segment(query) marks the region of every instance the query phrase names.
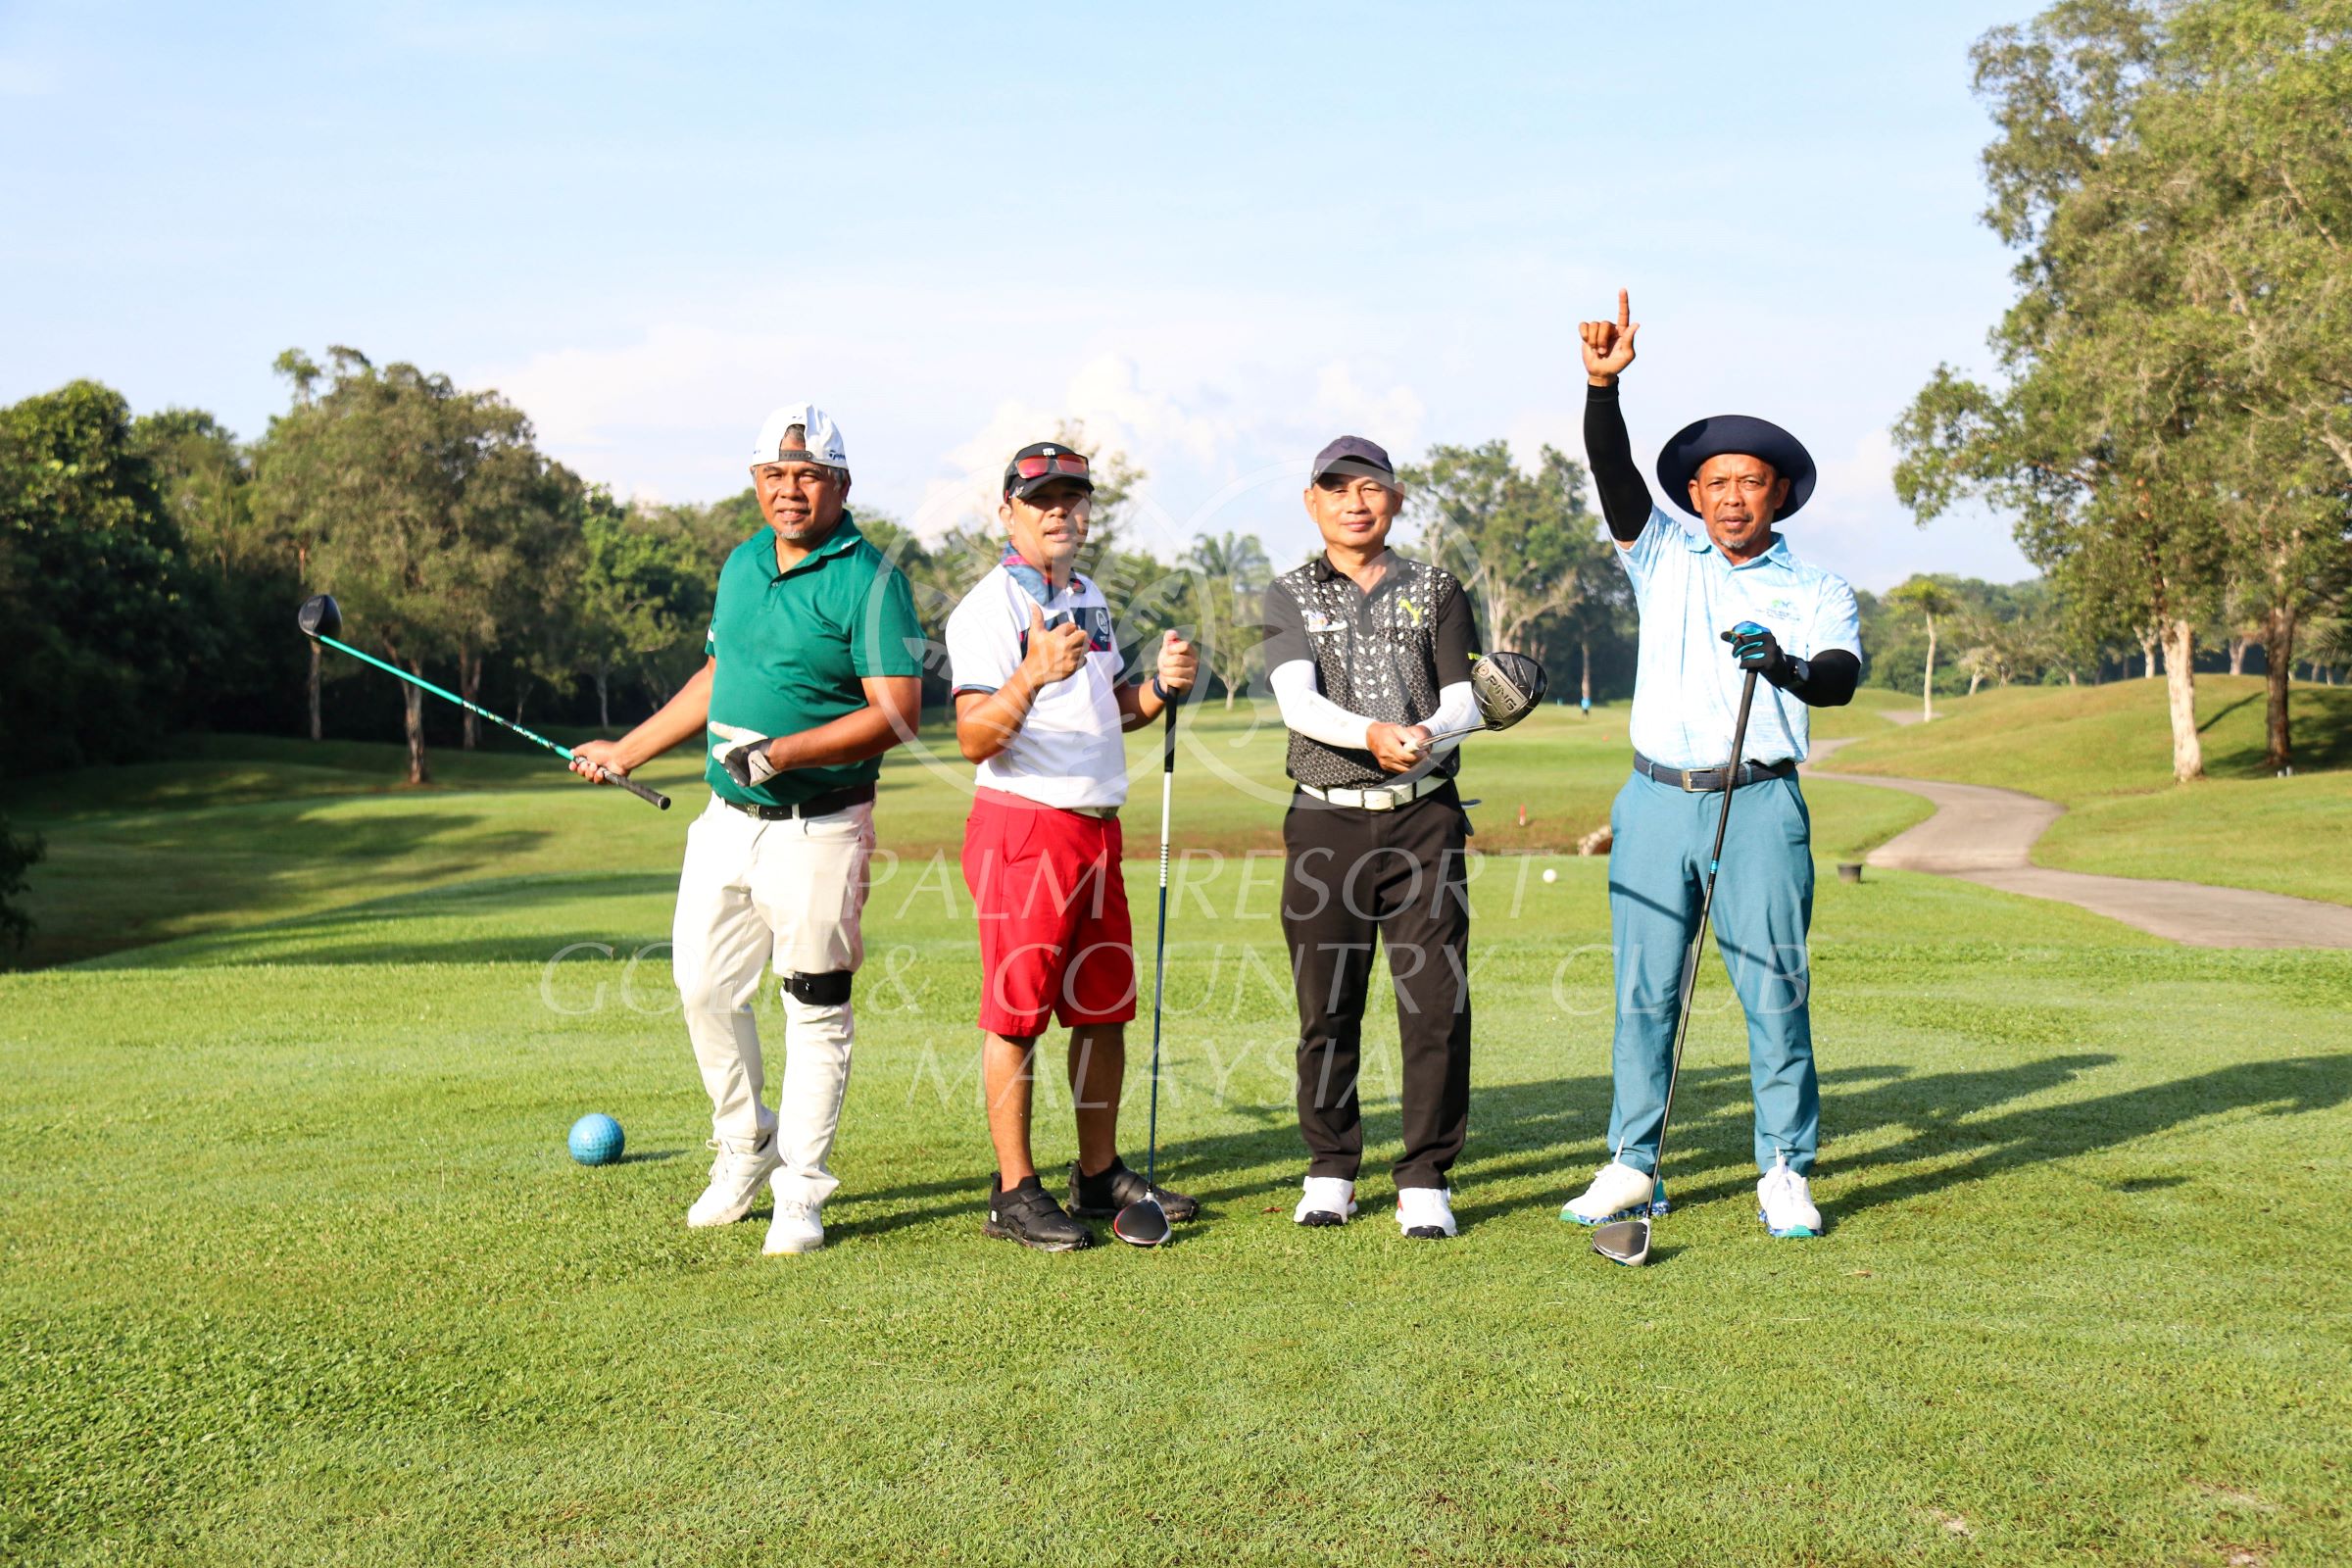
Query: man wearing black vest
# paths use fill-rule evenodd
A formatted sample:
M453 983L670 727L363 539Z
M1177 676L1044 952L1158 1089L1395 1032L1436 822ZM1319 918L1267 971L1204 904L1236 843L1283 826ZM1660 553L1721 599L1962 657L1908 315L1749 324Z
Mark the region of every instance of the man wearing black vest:
M1267 596L1265 664L1290 736L1287 771L1298 787L1284 824L1287 855L1282 909L1300 1013L1297 1105L1310 1160L1295 1220L1304 1226L1342 1225L1352 1213L1363 1140L1357 1092L1361 1027L1376 942L1385 945L1399 1004L1403 1151L1395 1168L1399 1228L1410 1238L1455 1235L1446 1177L1467 1137L1471 1019L1467 984L1466 815L1455 787L1454 739L1429 740L1478 722L1469 670L1477 632L1459 581L1437 567L1391 552L1386 541L1404 500L1387 452L1364 438L1336 439L1317 456L1303 501L1325 543L1321 555L1277 579Z

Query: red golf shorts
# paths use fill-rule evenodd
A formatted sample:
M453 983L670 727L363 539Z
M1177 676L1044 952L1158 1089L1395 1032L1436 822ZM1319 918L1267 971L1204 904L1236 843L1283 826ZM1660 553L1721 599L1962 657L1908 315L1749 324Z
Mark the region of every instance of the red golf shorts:
M976 905L984 978L979 1027L1000 1035L1021 1039L1042 1033L1050 1018L1064 1026L1126 1022L1136 1016L1137 990L1131 924L1121 868L1122 833L1118 820L1040 805L1008 793L981 787L967 820L961 863L964 879Z

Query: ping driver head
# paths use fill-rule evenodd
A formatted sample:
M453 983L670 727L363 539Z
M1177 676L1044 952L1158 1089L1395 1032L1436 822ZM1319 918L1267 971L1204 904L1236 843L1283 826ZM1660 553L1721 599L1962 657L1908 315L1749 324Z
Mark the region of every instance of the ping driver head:
M1171 1235L1170 1221L1155 1199L1146 1198L1122 1207L1113 1219L1111 1229L1117 1240L1138 1247L1156 1247L1165 1243Z
M1645 1217L1603 1224L1593 1230L1592 1250L1611 1261L1625 1266L1638 1267L1646 1263L1650 1250L1650 1221Z
M305 600L298 612L298 624L303 634L309 637L338 637L342 628L339 608L331 595L319 594Z

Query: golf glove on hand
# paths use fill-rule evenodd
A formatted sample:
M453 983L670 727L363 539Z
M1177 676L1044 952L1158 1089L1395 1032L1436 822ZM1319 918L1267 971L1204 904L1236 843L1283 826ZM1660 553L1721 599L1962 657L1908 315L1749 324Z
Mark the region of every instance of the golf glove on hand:
M1773 634L1767 627L1752 621L1743 621L1722 634L1721 640L1732 646L1734 657L1740 669L1756 671L1764 680L1777 684L1787 667L1787 659Z
M710 754L741 788L758 788L780 771L768 756L773 739L745 728L711 721L708 727L711 734L720 738L710 749Z

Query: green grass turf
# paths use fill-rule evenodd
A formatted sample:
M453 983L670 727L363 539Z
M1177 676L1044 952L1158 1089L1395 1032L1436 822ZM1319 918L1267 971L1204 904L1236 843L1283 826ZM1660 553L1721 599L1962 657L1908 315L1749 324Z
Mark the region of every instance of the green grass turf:
M288 777L288 815L271 815L272 761L246 759L174 848L188 888L267 836L332 824L342 882L223 869L219 898L261 897L259 915L184 913L191 935L67 969L1 977L0 1559L25 1562L1885 1563L2332 1563L2352 1549L2342 1502L2352 1386L2343 1191L2352 1161L2352 956L2185 951L2068 907L1899 872L1819 888L1815 1017L1825 1080L1824 1240L1776 1245L1754 1226L1741 1029L1714 959L1702 984L1653 1267L1605 1266L1554 1211L1603 1154L1608 1031L1605 868L1592 858L1495 856L1478 871L1473 1140L1457 1176L1460 1240L1407 1245L1385 1214L1396 1136L1394 1018L1373 1014L1365 1219L1335 1234L1288 1224L1300 1158L1289 1103L1290 1010L1269 862L1245 858L1273 808L1194 759L1180 776L1179 823L1226 849L1179 863L1164 1121L1166 1175L1208 1204L1171 1249L1043 1257L977 1235L988 1159L975 1085L971 916L952 860L919 847L955 825L954 790L927 775L886 795L860 1027L824 1252L763 1260L759 1224L688 1234L706 1122L661 955L682 820L488 757L430 793ZM1593 721L1544 714L1524 784L1506 737L1480 754L1472 793L1569 822L1612 772ZM66 781L48 831L126 845L174 814L119 773ZM1909 820L1906 797L1812 785L1823 869ZM563 1131L589 1108L621 1117L631 1155L597 1172L567 1162ZM1070 1157L1066 1090L1045 1092L1040 1160ZM1139 893L1156 806L1132 811ZM1264 736L1233 752L1241 777L1264 766Z
M2140 679L2094 687L1987 689L1972 699L1939 699L1936 721L1897 728L1865 714L1860 741L1839 751L1831 765L1840 771L1934 778L2013 788L2060 802L2069 808L2035 846L2034 860L2058 868L2137 877L2185 879L2352 904L2352 690L2295 683L2289 696L2299 771L2278 779L2265 769L2264 684L2258 677L2199 676L2197 708L2209 778L2189 786L2174 785L2164 681Z
M681 822L708 803L693 754L673 752L643 775L677 801L667 814L582 785L543 753L434 753L432 787L402 786L403 754L397 746L216 737L194 743L179 760L21 781L3 798L19 831L39 831L49 847L24 903L37 927L24 961L30 966L72 961L170 939L241 929L336 910L351 914L380 901L464 883L556 880L631 863L653 868L649 893L668 888ZM1479 740L1463 775L1484 850L1561 853L1603 822L1627 768L1624 707L1597 708L1591 719L1557 707L1539 711L1507 735ZM1280 817L1289 794L1271 707L1240 703L1231 714L1213 705L1185 730L1180 817L1185 846L1202 858L1280 853ZM955 863L971 767L956 757L941 714L932 714L918 754L895 752L886 765L880 806L894 856ZM1881 839L1927 813L1924 806L1874 802L1856 823ZM1129 738L1149 797L1155 731ZM433 956L470 956L464 940L457 949Z

